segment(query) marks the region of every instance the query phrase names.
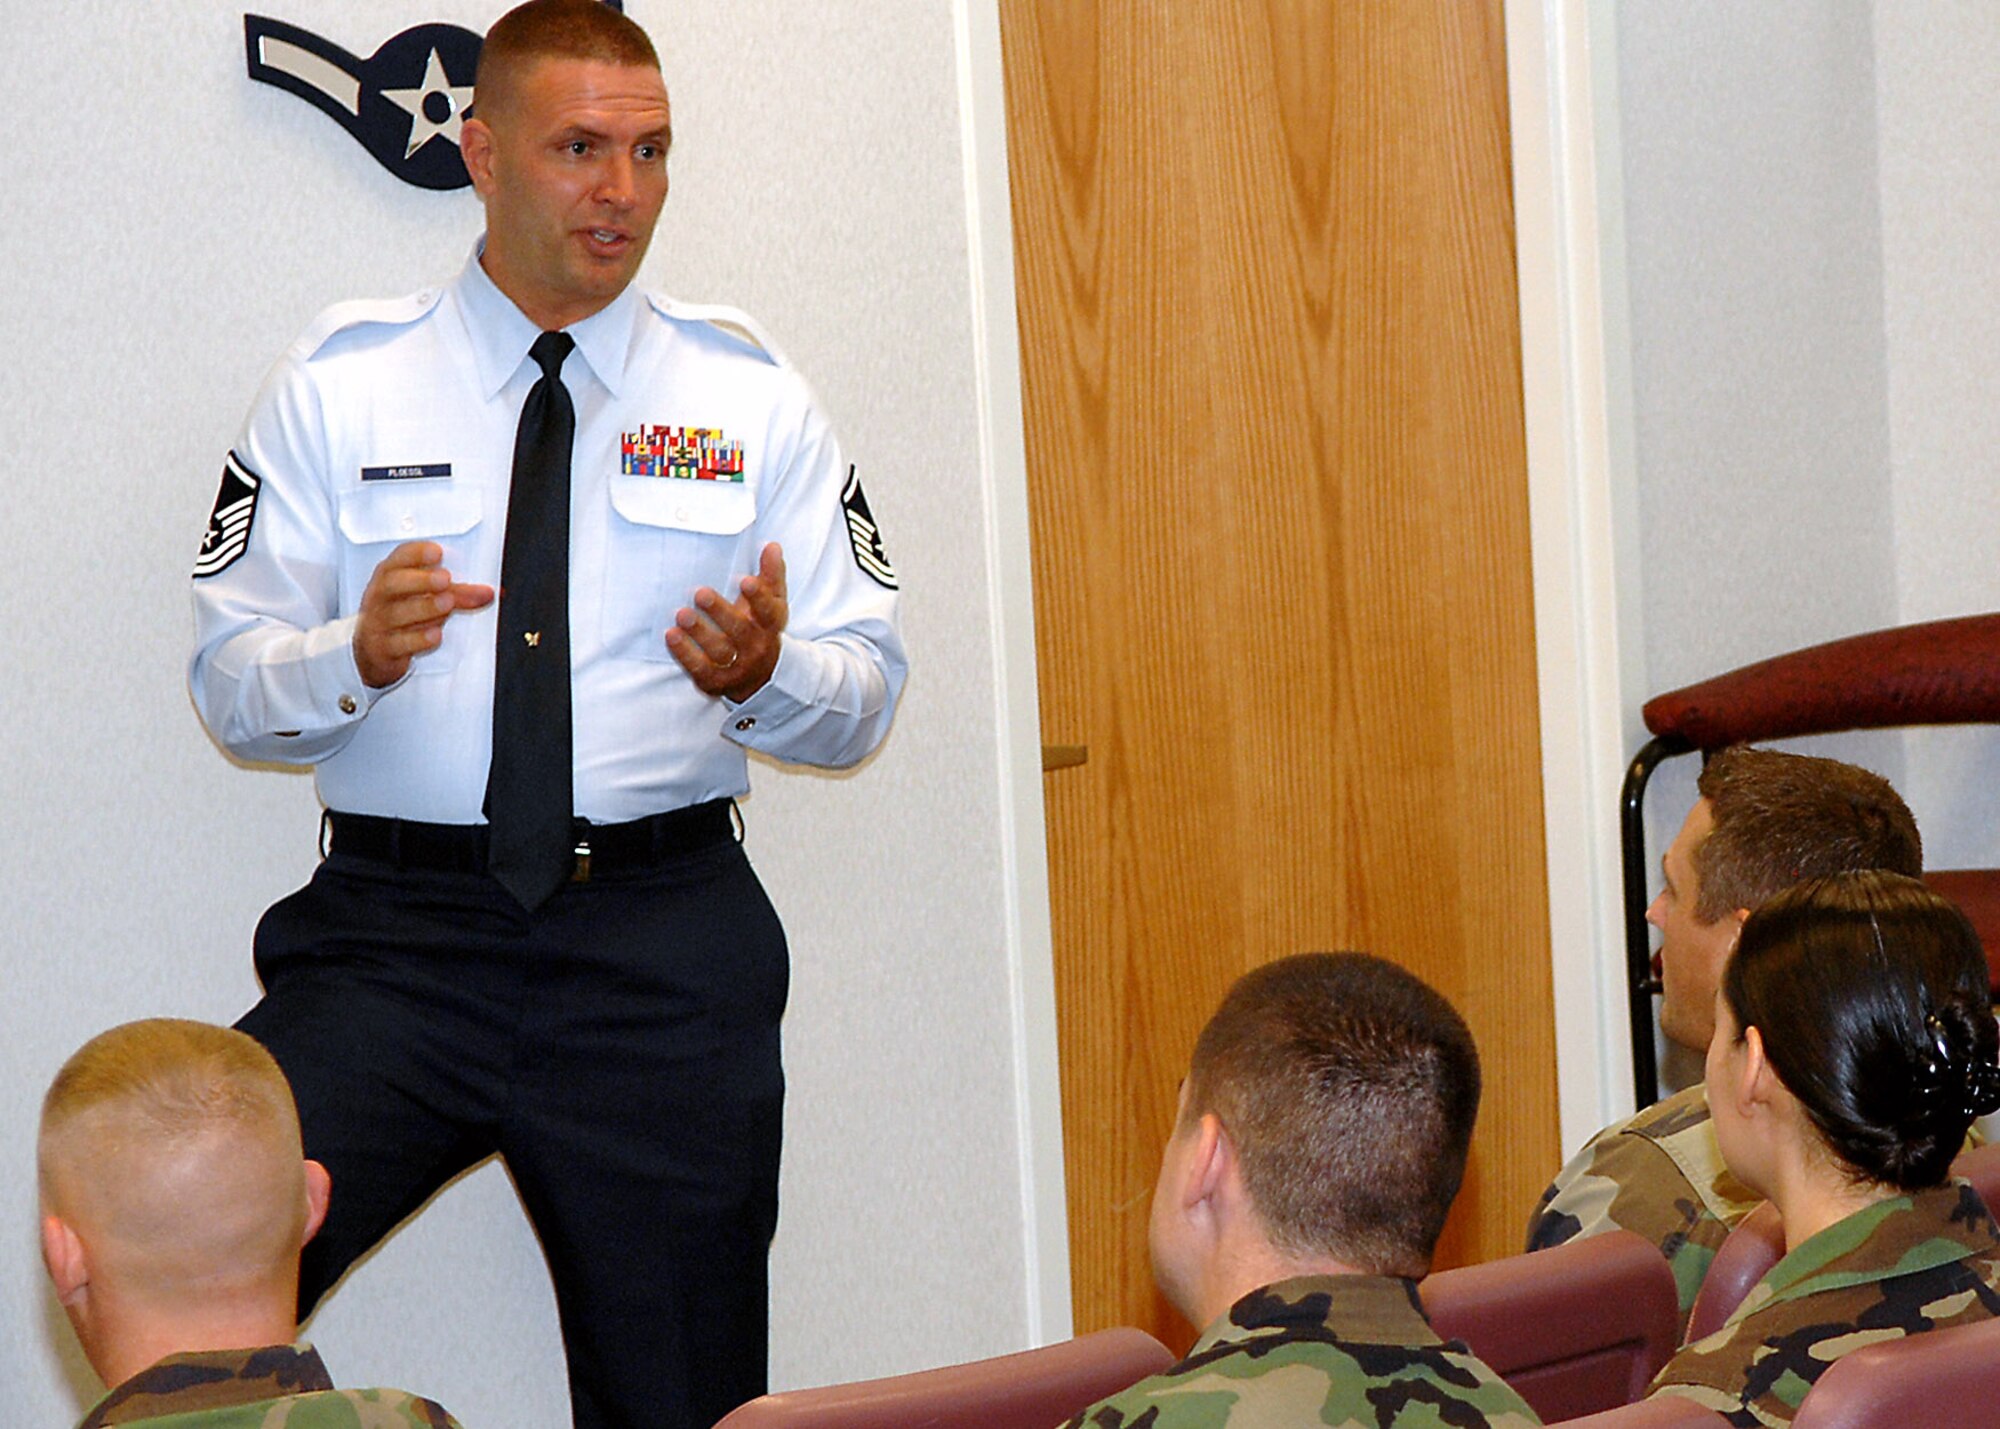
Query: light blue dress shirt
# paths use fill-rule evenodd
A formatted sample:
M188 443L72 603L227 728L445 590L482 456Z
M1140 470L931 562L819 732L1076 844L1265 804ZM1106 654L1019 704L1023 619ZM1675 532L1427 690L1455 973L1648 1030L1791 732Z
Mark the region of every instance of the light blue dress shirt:
M807 386L742 314L630 290L569 330L577 345L562 371L578 419L572 465L571 634L575 813L596 822L622 821L747 791L746 748L796 762L841 768L867 756L887 733L906 672L891 573L852 501L852 473ZM449 823L480 823L491 748L495 607L451 615L439 647L416 658L404 679L380 691L364 687L352 653L355 612L372 570L402 541L436 540L455 580L498 586L518 414L538 373L527 353L539 330L488 279L475 254L453 284L392 301L339 304L318 318L270 371L230 457L236 490L255 490L250 526L220 552L206 550L193 586L197 637L188 680L202 720L241 759L314 764L321 799L336 810ZM772 680L741 706L701 693L664 645L664 631L700 585L732 598L768 541L783 546L791 610ZM655 474L625 453L625 437L658 428L705 428L742 451L741 482Z

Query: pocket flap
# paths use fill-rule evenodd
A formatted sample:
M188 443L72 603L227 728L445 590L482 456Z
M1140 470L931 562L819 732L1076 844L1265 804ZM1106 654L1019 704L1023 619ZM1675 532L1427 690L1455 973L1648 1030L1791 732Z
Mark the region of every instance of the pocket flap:
M641 525L730 536L745 529L755 517L756 509L754 494L747 484L614 474L609 478L612 505L621 517Z
M413 482L374 483L343 494L337 519L343 536L350 544L363 545L460 535L478 525L482 516L480 494L474 489L446 484L423 485Z

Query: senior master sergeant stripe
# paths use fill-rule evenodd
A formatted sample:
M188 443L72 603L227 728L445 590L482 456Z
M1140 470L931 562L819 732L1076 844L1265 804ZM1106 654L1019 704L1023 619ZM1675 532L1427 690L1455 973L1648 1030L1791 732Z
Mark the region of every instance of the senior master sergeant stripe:
M193 574L196 579L215 575L228 568L247 549L261 483L260 478L248 469L232 450L225 462L217 495L199 551Z
M898 582L862 491L856 468L850 464L849 477L841 498L855 559L862 571L888 589L898 589Z

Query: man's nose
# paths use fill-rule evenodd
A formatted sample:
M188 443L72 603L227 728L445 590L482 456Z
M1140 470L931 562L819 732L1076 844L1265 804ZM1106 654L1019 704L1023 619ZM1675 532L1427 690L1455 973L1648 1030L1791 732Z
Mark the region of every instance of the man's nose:
M609 156L601 173L595 196L599 201L618 207L629 206L635 199L635 165L630 155L620 153Z
M1645 914L1645 920L1657 928L1664 930L1664 918L1663 905L1666 895L1663 889L1649 905Z

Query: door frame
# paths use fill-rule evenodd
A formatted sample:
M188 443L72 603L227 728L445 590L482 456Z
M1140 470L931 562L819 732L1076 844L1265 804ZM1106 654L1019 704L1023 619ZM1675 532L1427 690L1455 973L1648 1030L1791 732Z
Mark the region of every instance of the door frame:
M992 646L1006 927L1003 931L1011 998L1008 1014L1013 1054L1027 1343L1040 1346L1073 1336L1068 1228L1034 621L1029 514L999 0L953 0L977 392L980 467Z
M1621 860L1616 809L1627 758L1644 737L1638 714L1645 682L1638 576L1638 502L1631 451L1632 415L1617 115L1615 17L1611 0L1505 0L1530 509L1561 1141L1566 1156L1598 1129L1633 1110L1623 948Z

